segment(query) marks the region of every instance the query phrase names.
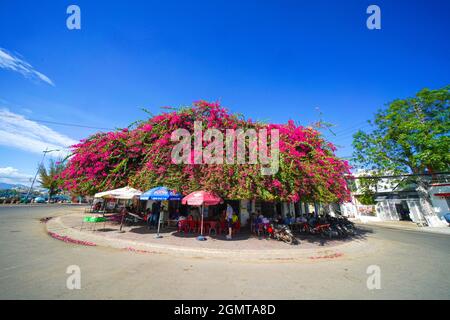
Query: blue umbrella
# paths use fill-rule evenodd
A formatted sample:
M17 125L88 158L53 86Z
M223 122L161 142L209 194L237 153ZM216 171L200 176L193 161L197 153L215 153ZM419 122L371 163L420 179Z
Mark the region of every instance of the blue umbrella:
M145 192L140 195L140 200L154 200L158 201L173 200L179 200L183 199L181 194L167 188L168 187L159 186L161 187L156 187L149 190ZM163 237L159 234L161 218L158 221L158 229L157 233L156 238L160 238Z
M167 188L168 187L161 186L160 187L156 187L149 190L140 195L140 200L154 200L158 201L171 200L179 200L183 199L181 194Z

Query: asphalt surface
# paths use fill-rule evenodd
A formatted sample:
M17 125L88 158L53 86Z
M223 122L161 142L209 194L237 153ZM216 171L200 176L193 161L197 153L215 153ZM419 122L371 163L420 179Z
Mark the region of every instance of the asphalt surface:
M449 272L450 260L449 235L410 231L396 230L380 227L364 227L362 241L375 244L382 249L357 257L343 257L335 259L301 263L289 261L266 263L252 263L202 258L183 258L159 254L142 254L99 247L90 247L65 243L48 236L39 218L64 214L68 206L54 205L0 207L0 299L327 299L450 299L450 281ZM67 268L72 265L80 266L81 274L81 289L67 289ZM367 268L372 265L379 266L381 288L369 290L367 286Z

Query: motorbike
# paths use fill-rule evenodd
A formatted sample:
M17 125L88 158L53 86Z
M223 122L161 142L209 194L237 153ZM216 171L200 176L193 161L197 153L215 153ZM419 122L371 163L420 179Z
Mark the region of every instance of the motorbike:
M300 231L309 234L315 235L319 235L322 237L334 238L338 237L345 238L349 236L353 236L356 234L356 230L354 224L345 217L337 217L325 216L320 218L315 222L304 222L300 227Z
M277 224L279 225L271 224L265 229L271 238L290 244L298 244L298 240L293 234L289 227L287 225Z
M327 220L330 224L331 229L335 231L336 232L338 236L343 237L354 236L356 232L354 224L346 218L344 217L327 217Z
M318 222L313 225L309 224L311 223L305 222L307 223L304 223L301 229L301 231L309 234L316 235L326 236L330 236L330 224L328 223L322 223Z

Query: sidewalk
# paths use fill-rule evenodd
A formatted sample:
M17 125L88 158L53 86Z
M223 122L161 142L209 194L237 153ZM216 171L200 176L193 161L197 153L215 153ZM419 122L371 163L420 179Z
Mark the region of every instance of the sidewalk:
M363 226L373 226L410 231L425 232L441 234L446 234L450 235L450 227L421 227L417 226L414 222L406 221L367 221L363 222L357 219L352 220L357 224Z
M359 254L366 255L368 251L366 248L374 246L369 244L364 235L349 240L332 240L313 237L300 238L300 245L291 245L271 239L259 238L247 232L242 232L230 241L225 239L225 235L213 236L207 236L208 241L198 241L195 234L180 234L174 229L161 231L162 238L156 239L154 230L148 230L146 225L126 226L122 229L126 232L119 232L117 224L106 224L105 228L102 223L97 223L95 232L91 223L85 223L82 230L80 231L83 214L78 212L54 217L46 222L47 232L53 237L64 241L92 246L101 246L143 253L173 254L197 258L218 257L240 260L257 260L276 261L304 259L308 261L339 258L349 255L355 256Z

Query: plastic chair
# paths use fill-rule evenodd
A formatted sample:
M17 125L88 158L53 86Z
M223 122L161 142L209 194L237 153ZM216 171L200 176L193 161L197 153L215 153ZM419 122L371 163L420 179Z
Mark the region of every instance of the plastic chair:
M262 223L258 223L257 226L257 232L258 236L262 236L260 235L265 233L264 224Z
M187 226L188 232L192 232L195 233L197 232L197 225L196 221L192 219L188 219L187 222Z
M182 220L178 221L178 232L182 232L187 233L188 231L188 221L186 220Z
M216 225L218 233L218 234L222 234L225 230L227 227L225 221L218 221Z
M233 224L232 233L235 234L240 232L241 224L240 226L240 222L239 220L237 221Z
M216 221L213 221L209 222L209 227L208 234L211 235L211 231L214 230L214 234L217 235L217 228L218 222Z

